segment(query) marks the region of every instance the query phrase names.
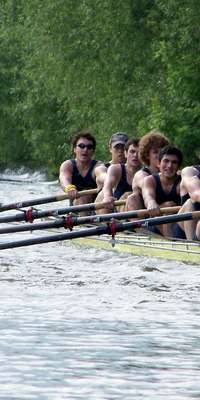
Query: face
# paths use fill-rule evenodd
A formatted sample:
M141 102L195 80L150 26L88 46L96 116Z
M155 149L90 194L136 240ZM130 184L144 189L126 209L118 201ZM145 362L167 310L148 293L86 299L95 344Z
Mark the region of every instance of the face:
M115 145L111 144L110 147L110 152L112 155L112 162L115 163L121 163L125 162L125 145L120 143L119 143Z
M160 169L160 171L165 177L169 178L173 178L176 174L179 168L179 161L177 156L175 155L164 155L159 165Z
M159 160L158 156L160 151L160 148L152 148L151 150L150 148L149 155L149 166L153 168L154 169L159 168Z
M128 149L129 150L125 151L126 159L127 157L127 162L133 167L139 167L140 165L140 163L138 155L138 146L135 146L131 144Z
M77 160L82 161L89 161L91 158L94 152L93 144L92 141L89 140L85 138L79 138L74 149L74 153Z

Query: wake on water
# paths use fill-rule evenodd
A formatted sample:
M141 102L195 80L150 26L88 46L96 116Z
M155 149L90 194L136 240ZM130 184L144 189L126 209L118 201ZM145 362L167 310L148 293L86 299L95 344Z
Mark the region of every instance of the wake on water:
M48 181L48 177L44 171L36 170L35 171L28 169L24 167L20 167L19 169L15 170L10 169L6 169L0 172L0 182L5 182L27 183L41 182L45 184L58 184L58 180L50 181Z

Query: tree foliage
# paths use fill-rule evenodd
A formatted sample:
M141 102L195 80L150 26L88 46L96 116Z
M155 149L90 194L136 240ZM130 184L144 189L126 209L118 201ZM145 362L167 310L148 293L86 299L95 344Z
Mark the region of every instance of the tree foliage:
M44 166L50 171L56 171L64 158L70 156L70 140L74 132L80 129L90 128L98 140L97 158L106 159L108 139L112 133L119 130L127 131L130 136L141 136L151 129L156 128L166 133L184 152L186 164L194 162L199 148L200 103L199 98L199 70L200 4L198 0L109 0L50 0L46 2L39 0L1 0L0 27L0 96L1 102L0 117L0 161L2 165L26 164L32 166Z

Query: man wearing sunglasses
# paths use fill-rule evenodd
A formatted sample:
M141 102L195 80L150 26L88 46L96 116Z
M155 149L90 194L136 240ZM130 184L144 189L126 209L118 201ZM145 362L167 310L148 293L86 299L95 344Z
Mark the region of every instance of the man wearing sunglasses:
M76 134L72 140L72 147L74 155L74 159L70 159L63 162L60 168L60 173L59 178L61 186L68 195L71 200L75 199L78 191L97 188L97 187L101 188L102 187L106 172L106 168L102 162L92 159L96 146L96 141L93 135L88 131L81 131ZM94 195L85 195L76 200L76 204L90 203L94 201Z

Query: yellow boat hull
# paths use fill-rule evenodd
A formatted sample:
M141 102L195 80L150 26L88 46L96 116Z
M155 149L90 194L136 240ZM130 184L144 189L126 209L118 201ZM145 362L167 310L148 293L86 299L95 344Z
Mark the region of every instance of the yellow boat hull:
M159 237L145 235L129 234L121 234L116 236L115 244L112 248L112 242L109 237L105 235L100 237L95 237L74 239L73 243L86 247L95 247L95 248L127 253L140 256L146 256L166 259L171 260L179 261L192 264L200 264L200 244L196 242L181 241L173 240L169 240Z

